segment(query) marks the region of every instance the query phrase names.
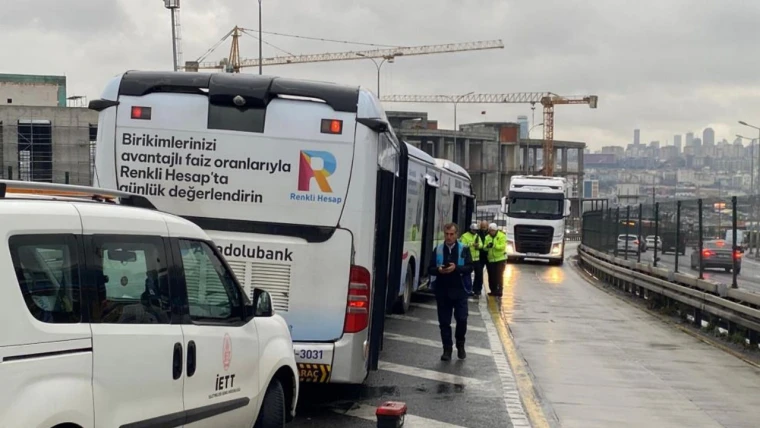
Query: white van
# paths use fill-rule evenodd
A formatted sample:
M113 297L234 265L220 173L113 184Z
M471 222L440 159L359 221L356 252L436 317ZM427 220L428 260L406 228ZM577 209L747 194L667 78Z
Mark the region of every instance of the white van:
M154 210L144 197L88 187L0 180L0 276L0 381L0 427L135 427L139 426L246 427L280 427L294 416L299 388L291 338L284 319L274 313L269 293L258 290L252 305L214 244L200 228L184 219Z

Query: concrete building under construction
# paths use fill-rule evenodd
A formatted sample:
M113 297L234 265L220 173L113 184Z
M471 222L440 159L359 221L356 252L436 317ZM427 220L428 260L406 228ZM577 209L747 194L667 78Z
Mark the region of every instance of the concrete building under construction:
M387 111L388 117L399 138L419 148L434 157L448 159L464 167L471 174L473 189L480 204L488 204L497 203L507 192L510 178L514 175L527 174L539 174L542 167L542 139L520 138L520 123L504 122L482 122L459 125L459 130L449 130L439 129L437 121L429 119L426 112ZM583 157L586 144L582 142L558 141L554 140L554 145L556 164L554 175L567 177L575 195L579 195L583 179Z
M66 78L62 76L45 76L0 74L0 141L0 178L88 185L92 183L92 172L94 164L94 144L97 133L98 112L81 107L67 107Z

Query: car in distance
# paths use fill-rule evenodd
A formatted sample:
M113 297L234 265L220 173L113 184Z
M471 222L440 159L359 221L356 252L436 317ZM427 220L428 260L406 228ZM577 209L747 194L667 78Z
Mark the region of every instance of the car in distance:
M734 259L736 262L736 273L739 274L741 270L742 254L740 250L733 249L731 245L724 240L713 240L703 242L703 248L701 254L703 269L723 268L727 273L732 271L734 264ZM700 261L700 250L696 247L692 250L690 263L692 269L699 269Z

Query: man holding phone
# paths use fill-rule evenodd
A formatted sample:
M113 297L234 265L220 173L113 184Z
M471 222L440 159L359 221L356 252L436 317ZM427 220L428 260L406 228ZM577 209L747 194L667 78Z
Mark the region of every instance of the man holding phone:
M454 223L449 223L444 226L444 242L436 247L433 252L428 269L428 273L431 277L431 285L436 297L438 318L443 348L442 361L449 361L452 355L453 347L451 324L452 311L456 322L455 339L459 359L466 359L466 353L464 348L468 314L468 297L471 292L471 281L465 281L463 277L471 275L473 267L470 250L458 240L458 226Z

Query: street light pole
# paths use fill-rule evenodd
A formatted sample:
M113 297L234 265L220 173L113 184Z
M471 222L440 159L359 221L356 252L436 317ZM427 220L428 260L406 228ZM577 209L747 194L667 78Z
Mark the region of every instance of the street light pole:
M523 157L523 169L527 174L527 166L530 155L528 154L529 150L527 150L527 151ZM533 129L537 127L545 125L544 124L544 122L531 126L528 132L528 140L530 140L530 134ZM526 149L530 148L529 147L528 143L526 143ZM522 146L521 149L522 151Z
M751 159L750 174L751 181L750 188L750 195L754 195L754 139L740 135L741 134L736 134L737 137L741 139L746 139L750 141L750 147L749 145L750 153L750 161Z
M258 0L259 12L259 75L262 75L263 71L262 70L263 65L262 62L262 0Z
M751 191L751 208L750 221L756 223L757 223L757 219L755 211L757 207L756 194L754 186L754 176L755 172L754 169L754 165L752 165L753 171L751 171L752 180ZM758 168L760 171L760 127L755 126L749 124L744 121L738 121L739 124L752 128L758 131L758 143L759 147L758 154ZM758 234L758 229L757 225L755 225L749 229L751 229L753 234ZM760 257L760 249L757 249L755 253L755 257ZM750 139L750 146L752 151L753 144ZM754 154L751 152L751 158L754 158ZM758 183L760 186L760 177L758 177Z
M460 100L465 97L473 94L475 92L469 92L469 93L461 95L453 99L454 109L454 129L455 133L458 130L457 125L458 125L457 120L457 105ZM455 135L455 144L456 142L456 133Z
M367 56L361 53L358 53L355 55L369 59L374 63L377 69L377 97L380 98L380 74L382 65L387 61L389 63L394 63L395 57L403 55L403 52L398 52L391 55L387 55L383 57L383 60L379 63L373 58Z

